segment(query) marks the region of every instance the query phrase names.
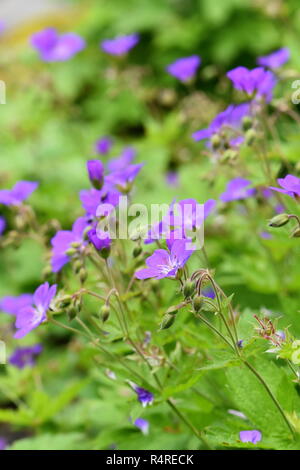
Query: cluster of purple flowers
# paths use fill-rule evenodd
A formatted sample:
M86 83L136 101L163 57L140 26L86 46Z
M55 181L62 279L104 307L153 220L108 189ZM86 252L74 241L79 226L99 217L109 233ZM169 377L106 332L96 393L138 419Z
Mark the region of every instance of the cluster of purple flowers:
M38 186L38 182L24 181L18 181L15 185L11 190L5 189L0 191L0 204L8 206L18 206L22 204L34 191Z

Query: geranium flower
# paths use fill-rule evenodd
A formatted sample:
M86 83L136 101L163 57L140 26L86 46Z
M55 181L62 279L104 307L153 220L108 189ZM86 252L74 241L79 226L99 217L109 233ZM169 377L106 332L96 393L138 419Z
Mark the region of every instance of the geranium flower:
M122 191L127 191L136 177L140 171L144 164L135 164L133 165L129 165L123 169L119 171L114 172L107 176L106 179L109 182L115 185L116 185L117 189L119 189Z
M100 206L103 204L108 204L112 206L116 207L119 203L120 192L115 189L111 184L104 184L101 190L97 190L93 188L89 190L84 190L80 191L79 195L82 205L86 212L87 216L96 217L98 208Z
M175 240L172 244L171 250L169 251L162 249L155 250L153 254L148 258L146 260L146 264L148 267L140 270L135 273L136 277L141 280L150 278L161 279L167 277L175 277L179 269L183 267L193 252L193 250L187 250L186 245L187 241L183 239L179 240Z
M71 58L85 47L85 40L78 35L72 32L63 34L59 34L55 28L47 28L32 35L31 40L32 45L39 53L41 59L46 62L50 62L65 61Z
M110 137L104 136L96 141L95 145L95 149L96 153L103 155L106 155L110 150L113 144L112 140Z
M113 173L115 172L119 172L126 168L127 166L131 164L136 155L136 150L132 147L125 147L119 157L111 159L108 161L107 166L108 170Z
M40 325L42 322L46 320L46 314L52 300L56 296L57 285L50 286L48 281L37 288L33 295L33 301L32 305L24 307L17 312L16 324L15 325L18 330L14 336L16 339L20 339L29 333L33 329Z
M83 235L85 230L89 225L89 219L85 217L79 217L74 223L71 230L62 230L58 231L51 241L52 249L52 254L51 263L53 272L57 272L61 270L63 266L69 262L71 258L66 252L71 248L73 243L78 243L77 250L81 249L85 246L86 242L84 242Z
M256 430L249 430L247 431L241 431L239 434L240 440L245 443L250 442L254 444L256 444L261 441L262 437L262 433L260 431Z
M262 67L258 67L250 70L245 67L240 66L232 70L227 73L227 77L232 81L233 85L236 89L244 92L250 97L256 96L265 98L267 102L270 102L272 98L272 93L273 89L276 84L276 79L274 75L271 71L266 70Z
M90 241L98 251L102 252L103 251L109 252L111 245L111 238L110 240L109 234L103 231L97 230L94 228L90 230L87 234Z
M33 299L33 295L31 294L22 294L19 296L7 296L0 299L0 310L6 313L10 314L15 315L23 308L32 304Z
M4 217L0 216L0 236L2 235L6 227L6 221Z
M142 405L144 407L153 403L154 398L153 394L149 391L141 387L140 387L136 384L134 382L128 381L128 382L137 395L138 400Z
M103 51L111 55L115 55L120 56L124 55L136 45L139 41L139 35L134 33L127 35L121 35L116 37L112 39L106 39L102 41L100 45Z
M35 345L26 347L18 348L14 351L14 353L10 356L9 361L9 363L20 369L22 369L27 366L34 366L35 362L35 358L41 353L43 349L42 345L38 344Z
M88 160L87 163L87 167L89 178L91 182L95 189L101 189L103 185L104 179L104 167L103 163L99 160Z
M187 57L178 59L166 68L167 72L169 73L182 82L186 82L192 79L196 75L197 70L201 63L201 58L197 55Z
M149 422L146 420L142 418L138 418L134 421L134 425L145 435L147 435L149 432Z
M220 195L220 201L227 202L235 200L245 199L254 195L257 191L253 188L247 188L252 182L248 180L243 178L235 178L228 183L225 192Z
M281 188L271 187L269 188L271 189L288 195L292 197L296 196L300 197L300 180L298 177L288 174L285 178L281 178L277 179L278 184L282 187Z
M0 190L0 204L8 206L16 206L20 205L23 201L27 199L38 186L38 182L24 181L18 181L15 185L11 190L3 189L5 190Z
M275 69L279 68L287 62L290 58L290 52L288 48L280 48L280 49L268 55L264 56L258 57L257 61L258 65L272 69Z

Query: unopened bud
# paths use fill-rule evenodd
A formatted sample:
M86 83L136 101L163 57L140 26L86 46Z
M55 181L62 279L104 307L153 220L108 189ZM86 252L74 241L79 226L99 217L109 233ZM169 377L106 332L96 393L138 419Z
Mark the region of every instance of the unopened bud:
M245 137L245 141L247 145L252 145L254 142L257 136L257 134L255 130L254 129L250 129L246 132Z
M252 126L253 122L252 118L249 116L244 116L244 118L242 120L242 127L244 131L245 131L249 130Z
M86 280L88 276L87 270L83 267L82 267L79 272L79 278L82 284L83 283L86 281Z
M284 214L279 214L272 218L269 223L269 226L277 228L283 226L288 223L290 219L288 214L282 213Z
M185 298L191 297L195 289L195 283L189 280L185 283L183 290L183 293Z
M196 312L200 311L203 307L204 305L204 301L202 296L196 296L193 300L193 307L195 311Z
M237 159L238 154L235 150L231 149L227 149L223 154L221 158L221 162L233 161Z
M215 134L211 137L210 141L212 145L213 149L218 150L216 149L220 148L221 143L221 139L220 139L219 135Z
M135 258L139 256L142 252L142 247L140 246L136 246L133 251L133 255Z
M75 261L74 266L74 270L76 274L79 273L80 269L81 271L82 265L82 261L78 259L78 260Z
M78 308L77 308L74 306L71 307L66 310L67 316L69 320L70 321L72 321L75 317L76 319L76 317L78 313Z
M162 330L170 328L173 324L175 320L175 315L173 314L174 315L169 314L165 314L165 316L164 316L160 326L160 330Z
M100 317L103 323L107 321L109 317L110 313L110 309L108 305L105 304L101 307L100 312Z
M77 250L76 249L71 247L70 249L69 247L68 251L67 249L65 253L67 256L72 256L76 254L77 252Z
M178 306L171 306L171 308L170 306L166 312L166 314L171 315L175 315L177 314L179 309L178 310Z
M298 226L296 227L295 227L292 231L290 235L291 238L299 238L300 236L300 227Z
M64 297L60 300L58 304L58 308L63 309L67 307L71 304L72 300L72 297L70 296L66 296Z

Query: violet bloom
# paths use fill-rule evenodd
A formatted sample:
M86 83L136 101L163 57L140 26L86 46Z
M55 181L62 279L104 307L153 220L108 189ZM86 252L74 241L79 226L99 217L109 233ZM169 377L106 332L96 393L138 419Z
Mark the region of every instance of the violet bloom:
M31 305L33 301L33 295L31 294L22 294L19 296L7 296L0 299L0 310L8 314L17 315L18 312L23 308Z
M172 225L181 226L188 230L198 228L202 225L204 221L213 210L217 202L211 198L202 205L198 203L195 199L186 199L181 201L173 205L174 210L173 215Z
M107 39L102 41L100 45L103 51L111 55L121 56L126 54L130 50L139 42L139 35L134 33L127 35L121 35L116 37L112 39Z
M14 338L19 339L27 335L30 331L38 326L47 319L46 314L52 300L56 296L57 285L50 286L48 281L37 288L33 295L33 301L32 305L22 308L17 314L16 323L15 325L18 330L20 330L15 333Z
M87 234L90 241L98 251L103 252L109 252L111 245L111 240L108 233L100 230L97 230L93 228L93 229L89 230Z
M66 230L62 230L58 231L51 241L52 249L52 260L51 258L52 271L56 273L62 269L62 267L70 261L70 257L66 252L71 248L73 243L77 245L76 249L78 250L82 249L85 245L84 238L84 232L90 223L86 217L79 217L74 223L70 231Z
M239 105L230 105L222 112L217 115L213 120L208 128L205 128L195 132L192 136L195 141L209 139L215 134L219 134L223 130L228 128L229 132L231 130L237 130L241 129L242 125L242 121L245 116L251 116L250 103L244 103ZM234 145L235 147L237 143L235 136ZM238 142L240 145L243 141L240 139Z
M136 152L134 148L130 147L125 147L122 152L120 156L116 158L110 159L107 164L107 167L110 172L119 172L123 170L129 165L131 164L134 159L136 155Z
M202 293L202 295L209 298L214 299L216 295L215 296L215 292L214 289L210 287L207 287L203 289L201 293Z
M6 219L5 221L4 217L0 216L0 236L2 235L6 227Z
M276 69L279 68L287 62L290 58L290 52L288 48L280 48L280 49L268 55L264 56L258 57L257 61L258 65L272 69Z
M144 435L148 435L149 433L149 422L146 420L142 418L137 418L134 422L134 424Z
M106 177L107 181L113 184L121 191L125 192L129 191L134 180L140 171L144 164L133 164L135 165L130 165L128 166L122 170L112 173Z
M271 189L288 195L292 197L300 197L300 180L298 177L288 174L285 178L281 178L277 179L278 184L282 187L281 188L271 187L269 188Z
M176 240L172 245L170 252L166 250L162 249L155 250L153 254L145 260L148 267L140 270L135 273L136 277L141 280L150 278L161 279L167 277L175 277L179 269L183 267L193 252L193 250L187 250L186 245L187 241L183 239L181 240Z
M220 200L224 202L229 202L229 201L245 199L254 195L257 191L253 188L247 188L252 183L249 180L241 178L235 178L228 183L225 192L220 195Z
M7 444L7 442L5 438L0 437L0 450L4 450L6 448Z
M63 34L59 34L55 28L47 28L32 35L31 40L32 45L39 53L41 59L46 62L51 62L66 61L85 48L85 40L78 35L72 32Z
M10 357L9 359L9 363L20 369L22 369L27 366L31 366L30 367L34 366L35 362L35 358L42 352L42 345L38 344L32 346L17 348L14 352Z
M179 180L178 173L175 171L168 171L166 174L165 178L166 182L169 186L176 187L178 186Z
M114 207L116 207L119 203L120 192L115 189L110 185L105 183L101 190L97 190L93 188L89 190L84 190L80 191L79 195L82 205L86 212L88 217L95 217L97 214L98 207L104 204L108 204Z
M106 155L110 151L113 144L112 140L108 137L104 136L96 141L95 146L95 152L101 155Z
M259 236L263 239L268 240L273 238L272 234L268 233L270 232L265 231L261 231L259 234Z
M247 431L241 431L239 434L240 440L245 443L251 442L250 443L256 444L261 441L262 437L262 435L260 431L256 430L251 430Z
M183 82L187 82L193 78L196 74L197 70L201 63L201 58L197 55L187 57L178 59L166 68L167 72L179 80Z
M132 382L130 382L130 384L135 392L136 392L138 400L142 405L144 407L153 403L154 398L153 394L149 391L143 388L138 386Z
M88 160L87 165L87 167L89 178L91 182L95 189L101 189L103 185L104 181L104 168L103 163L99 160Z
M266 70L262 67L258 67L250 70L245 67L240 66L232 70L227 73L227 77L232 81L233 85L236 89L244 92L251 97L256 96L265 98L267 102L270 102L272 98L272 93L273 89L276 84L276 79L274 75L271 71Z
M18 181L15 185L11 190L3 189L5 190L0 190L0 204L8 206L16 206L20 205L23 201L27 199L38 186L38 182L24 181Z

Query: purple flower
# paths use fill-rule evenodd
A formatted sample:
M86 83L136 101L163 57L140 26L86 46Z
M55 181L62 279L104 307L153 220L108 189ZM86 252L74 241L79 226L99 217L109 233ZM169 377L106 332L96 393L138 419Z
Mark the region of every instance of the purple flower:
M285 178L281 178L277 179L278 184L282 187L281 188L271 187L269 188L271 189L288 195L292 197L300 197L300 180L298 177L288 174Z
M100 230L97 230L93 228L87 234L90 241L98 251L103 252L109 253L111 245L111 240L108 233Z
M141 280L151 278L161 279L167 277L172 277L176 276L178 270L183 267L193 252L193 250L187 250L186 245L187 241L183 239L179 240L176 240L172 245L170 252L166 250L162 249L155 250L153 254L148 258L146 260L146 264L148 267L140 270L135 273L136 277Z
M202 295L209 298L214 299L215 297L215 291L210 287L206 287L208 288L204 288L202 292Z
M108 154L113 144L113 143L110 137L104 136L96 141L95 145L95 149L96 153L103 155Z
M149 422L146 420L142 418L138 418L134 421L134 425L139 429L140 429L143 434L146 435L149 433Z
M95 189L101 189L103 185L104 179L104 168L103 163L99 160L89 160L87 163L87 167L89 178L91 182Z
M250 430L248 431L241 431L239 434L240 440L245 443L251 442L251 443L255 444L261 441L262 437L262 435L260 431L256 430Z
M28 334L31 330L35 328L41 323L46 320L46 313L49 308L50 304L52 300L56 295L57 285L50 286L48 281L37 288L33 295L33 302L31 306L27 306L21 309L17 313L16 323L16 327L19 331L15 332L14 338L19 339Z
M287 62L290 58L290 52L288 48L280 48L280 49L268 55L264 56L258 57L257 61L258 65L272 69L275 69L279 68Z
M187 57L178 59L167 67L166 69L169 73L182 82L186 82L192 79L196 75L197 70L201 63L201 58L197 55Z
M272 93L273 89L276 84L276 79L273 73L264 69L263 67L258 67L254 69L250 70L245 67L240 66L232 70L227 73L227 77L231 80L233 84L236 89L245 92L249 97L255 96L260 97L264 97L268 103L272 98Z
M4 217L0 216L0 236L2 235L6 227L6 219L5 221Z
M0 190L0 204L8 206L12 205L13 206L17 206L21 204L24 200L28 198L31 194L38 186L38 182L22 181L18 181L15 185L11 190Z
M136 152L134 148L130 147L125 147L127 148L124 148L120 156L116 158L109 160L107 167L110 172L119 172L123 170L129 165L131 164L136 155Z
M179 182L178 173L175 171L168 171L165 178L168 185L170 186L177 187Z
M32 35L31 40L32 45L39 53L42 60L46 62L50 62L65 61L71 58L85 47L85 41L78 35L72 32L59 35L55 28L47 28Z
M88 219L85 217L79 217L74 223L71 231L64 230L58 231L51 241L52 249L52 256L51 263L53 272L57 272L61 270L64 265L70 261L70 256L66 253L71 247L74 242L77 246L77 250L78 250L85 246L83 238L84 231L88 227L89 223Z
M249 102L238 105L231 105L227 107L224 111L220 113L214 118L209 127L195 132L192 136L194 140L198 141L207 139L211 138L215 134L219 134L224 128L228 127L229 129L238 130L241 128L242 120L245 116L251 116L250 106ZM242 143L240 139L239 143ZM236 141L233 143L236 144Z
M153 394L149 391L143 388L138 386L132 382L129 382L134 391L136 392L138 400L142 405L144 407L153 403L154 398Z
M173 218L171 224L177 226L181 226L185 228L190 230L195 228L199 228L202 224L204 220L212 211L215 207L217 201L210 199L201 205L194 199L186 199L180 201L172 207L174 207ZM179 210L179 215L176 214Z
M115 184L118 190L127 192L131 187L131 185L143 166L145 164L133 164L135 165L130 165L125 168L122 170L114 172L107 176L106 179L109 183Z
M15 315L23 308L31 305L33 301L33 295L31 294L22 294L19 296L11 296L3 297L0 301L0 310L6 313L10 314Z
M113 39L107 39L102 41L100 45L103 51L109 54L114 55L120 56L124 55L136 45L139 41L139 35L134 33L127 35L122 35L118 36Z
M33 346L32 346L17 348L14 352L10 357L9 359L9 363L20 369L22 369L27 366L34 366L35 362L35 357L39 355L42 351L42 345L38 344L37 344Z
M86 212L88 216L96 217L98 207L103 204L109 204L115 207L118 205L119 201L120 193L110 185L105 183L101 190L97 190L93 188L89 190L82 190L79 195L82 205Z
M265 240L271 239L273 238L272 234L268 233L270 232L265 231L261 231L259 234L259 236L263 239L267 239Z
M7 442L5 438L0 437L0 450L4 450L6 448L7 444Z
M244 199L253 196L257 191L253 188L247 188L251 183L249 180L241 178L235 178L228 183L225 192L220 195L220 200L224 202L228 202L230 201Z

